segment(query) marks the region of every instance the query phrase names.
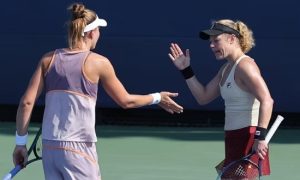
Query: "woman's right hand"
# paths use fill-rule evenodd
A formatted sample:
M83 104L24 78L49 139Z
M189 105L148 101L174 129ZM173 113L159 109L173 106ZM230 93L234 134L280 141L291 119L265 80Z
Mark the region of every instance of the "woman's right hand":
M16 165L21 165L23 168L27 162L28 159L27 150L26 146L16 145L15 149L13 153L13 161L16 167Z
M183 111L183 107L175 102L172 98L174 98L178 96L178 93L166 92L160 92L161 98L161 100L159 104L158 105L162 108L168 112L172 114L175 112L176 113L182 113Z
M186 49L186 53L185 56L178 44L174 43L171 43L170 50L171 52L168 54L170 58L176 67L180 70L182 70L189 66L190 66L190 56L189 49Z

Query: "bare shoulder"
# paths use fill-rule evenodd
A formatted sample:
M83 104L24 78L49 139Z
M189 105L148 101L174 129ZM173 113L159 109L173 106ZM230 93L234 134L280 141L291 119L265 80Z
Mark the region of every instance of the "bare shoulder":
M85 73L89 79L93 82L98 82L99 78L103 79L106 75L111 73L114 72L114 69L111 63L108 58L99 54L92 52L91 52L87 58L85 64L84 69Z
M254 59L248 56L243 59L243 60L238 63L237 68L237 72L240 74L252 74L259 73L260 75L260 71L259 68Z
M46 53L42 56L41 61L44 62L42 61L47 61L51 60L55 52L56 51L51 51Z
M111 64L109 59L104 56L97 53L91 52L88 57L87 60L87 62L86 63L91 65L95 65L97 66L102 65L102 66L107 64Z
M55 52L56 51L52 51L45 53L42 57L40 61L40 64L44 72L46 72L53 56Z

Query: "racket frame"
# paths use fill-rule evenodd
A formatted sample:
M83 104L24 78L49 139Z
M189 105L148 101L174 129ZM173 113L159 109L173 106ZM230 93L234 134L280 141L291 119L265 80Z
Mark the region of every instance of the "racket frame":
M219 174L216 180L217 180L221 179L222 175L231 167L235 164L236 164L243 161L247 161L252 164L256 166L258 168L259 174L259 178L261 175L261 171L260 166L261 160L259 160L258 165L257 165L250 160L251 156L255 154L255 153L253 150L251 153L247 155L242 158L237 160L230 163L225 167L223 169ZM281 123L284 119L281 115L278 115L276 119L269 130L266 136L265 141L268 145L269 143L269 142L275 133Z

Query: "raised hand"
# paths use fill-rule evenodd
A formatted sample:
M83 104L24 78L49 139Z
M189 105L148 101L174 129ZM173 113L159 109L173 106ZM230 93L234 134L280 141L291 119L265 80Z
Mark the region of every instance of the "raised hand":
M189 66L190 64L190 56L189 49L186 49L186 54L184 54L178 44L174 43L171 43L170 50L171 52L168 54L170 58L176 67L180 70L181 70Z
M161 98L161 100L159 104L158 105L162 108L168 112L172 114L175 112L176 113L182 113L183 111L183 107L179 105L174 101L173 101L172 97L173 98L178 96L178 93L164 92L160 92Z

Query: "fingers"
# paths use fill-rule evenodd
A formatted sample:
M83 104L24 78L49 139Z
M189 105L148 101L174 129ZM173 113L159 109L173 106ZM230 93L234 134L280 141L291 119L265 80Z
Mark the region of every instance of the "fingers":
M161 93L162 96L161 101L159 105L163 108L170 113L174 114L172 113L176 112L174 113L182 113L183 111L183 107L178 104L174 101L173 101L172 97L177 97L178 95L178 93L162 92Z
M172 43L173 46L178 54L178 55L182 55L183 53L181 49L178 45L179 44L174 43L176 44Z
M168 112L172 114L175 112L175 113L179 113L178 114L183 112L183 107L179 105L172 100L170 98L170 100L166 102L166 101L160 103L159 106L160 106Z
M266 153L262 151L258 151L257 153L260 159L264 160L264 155L265 157Z
M184 55L181 49L178 45L179 44L173 43L172 42L170 48L171 54L170 52L169 57L173 60L174 60L179 57L183 55Z
M190 53L189 49L186 49L186 57L190 58Z
M172 56L171 60L172 59L175 60L179 55L177 51L176 50L172 44L170 48L171 53L168 54Z
M265 143L264 141L258 141L256 140L254 144L253 148L259 157L259 158L263 160L266 155L267 155L268 151L268 147Z
M18 165L22 165L24 162L24 157L21 156L23 155L17 154L15 156L14 154L13 161L15 166Z
M169 53L168 55L173 62L175 59L172 54Z
M180 94L177 93L167 93L169 97L176 97Z
M22 146L16 146L16 147L13 154L13 161L15 165L18 165L25 166L26 163L28 159L27 152L27 150L25 146L24 147Z
M261 148L263 149L259 149L258 148L257 153L259 157L259 158L263 160L266 155L267 155L268 149L266 148Z
M179 105L173 101L172 102L168 107L173 111L177 113L182 113L183 111L183 107Z
M183 108L182 107L178 105L179 106L174 106L171 104L159 104L159 106L163 108L165 110L171 114L177 113L179 114L183 112Z
M174 111L168 108L164 108L168 113L173 114L174 114Z

